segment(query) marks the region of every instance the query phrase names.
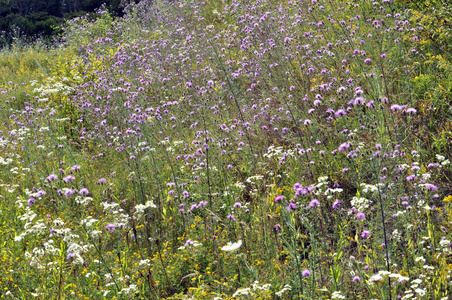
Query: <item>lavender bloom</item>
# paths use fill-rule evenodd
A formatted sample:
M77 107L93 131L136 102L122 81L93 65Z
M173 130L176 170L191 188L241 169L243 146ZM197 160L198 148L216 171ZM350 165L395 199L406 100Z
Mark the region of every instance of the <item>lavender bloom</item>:
M286 208L288 211L294 210L297 209L297 206L295 202L291 201Z
M332 208L335 209L339 208L339 207L342 202L341 200L337 200L332 204Z
M98 183L100 184L104 184L108 181L104 178L102 178L98 180Z
M46 181L50 182L58 178L59 177L55 174L50 174L50 175L46 177Z
M89 194L89 190L86 188L82 188L79 190L79 194L82 195L87 196Z
M235 216L231 214L227 216L227 219L234 221L236 220Z
M365 214L361 212L359 212L356 216L357 219L362 220L366 218Z
M63 180L65 183L72 182L75 178L74 176L70 175L65 177L64 176Z
M406 177L406 180L409 181L416 179L416 175L410 175Z
M358 282L362 279L358 276L355 276L352 280L354 282Z
M68 253L67 258L67 260L69 260L75 257L75 254L71 252L72 253Z
M320 205L320 204L319 200L315 199L313 199L312 201L311 199L309 206L306 208L310 209L308 208L313 208L319 205Z
M113 233L116 229L116 225L111 223L110 223L105 226L106 230L110 232L111 233Z
M306 270L302 271L302 275L303 277L307 277L311 276L311 271L308 269L304 269Z
M364 230L361 235L361 236L363 239L367 239L370 235L369 231L365 230Z
M32 206L34 203L36 199L34 197L30 197L28 200L28 206Z
M432 184L426 184L425 187L426 189L431 191L435 191L437 190L437 186L436 186Z
M71 167L71 170L76 171L80 169L81 167L79 165L75 165Z
M281 201L282 201L283 197L282 195L278 196L274 199L275 204L276 203L277 203Z
M36 195L38 196L36 197L41 197L47 194L46 193L44 190L39 190Z
M76 193L76 192L75 190L71 188L72 189L67 189L64 194L67 198L68 197Z

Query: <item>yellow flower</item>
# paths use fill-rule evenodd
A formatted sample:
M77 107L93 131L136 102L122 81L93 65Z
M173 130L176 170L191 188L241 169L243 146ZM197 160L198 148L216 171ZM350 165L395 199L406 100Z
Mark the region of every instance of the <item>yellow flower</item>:
M452 202L452 195L450 195L446 197L442 200L447 203Z

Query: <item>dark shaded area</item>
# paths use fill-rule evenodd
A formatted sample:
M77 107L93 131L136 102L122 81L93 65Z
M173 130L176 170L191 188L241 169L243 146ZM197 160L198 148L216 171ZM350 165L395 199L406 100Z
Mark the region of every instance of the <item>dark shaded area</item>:
M0 36L7 40L12 40L13 37L19 37L31 40L41 37L46 38L57 35L61 30L57 27L68 19L94 12L103 5L115 16L122 16L124 6L132 1L136 3L140 0L0 0Z

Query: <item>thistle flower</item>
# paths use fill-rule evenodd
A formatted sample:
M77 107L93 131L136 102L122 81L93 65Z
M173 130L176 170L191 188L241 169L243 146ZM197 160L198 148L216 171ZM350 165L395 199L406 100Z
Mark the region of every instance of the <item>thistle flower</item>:
M281 195L279 196L277 196L274 200L275 203L281 202L283 198L283 196Z
M365 230L361 233L361 237L364 239L367 239L370 235L369 231Z
M63 180L65 183L72 182L75 178L74 176L70 175L65 177L64 176Z
M82 188L79 190L79 194L82 195L86 196L89 195L89 190L86 188Z
M113 233L116 229L116 225L111 223L110 223L105 226L106 230L110 232L111 233Z
M59 177L55 174L50 174L50 175L46 177L46 181L50 182L58 178Z
M361 212L359 212L356 216L357 219L362 220L366 218L365 214Z

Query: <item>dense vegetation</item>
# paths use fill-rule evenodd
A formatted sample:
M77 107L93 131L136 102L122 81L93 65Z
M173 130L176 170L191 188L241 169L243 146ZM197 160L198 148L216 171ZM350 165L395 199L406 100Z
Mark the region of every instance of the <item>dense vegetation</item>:
M451 143L452 139L452 78L450 6L439 1L330 1L326 0L254 1L192 1L173 2L145 1L129 7L124 17L115 19L106 11L100 11L94 21L87 17L72 20L64 27L63 44L50 49L41 43L26 46L18 41L0 53L0 289L1 298L80 299L451 299L452 247Z
M35 37L48 38L61 33L60 27L66 20L91 13L98 9L103 5L112 13L118 15L122 15L122 10L125 4L132 1L110 0L0 0L0 37L3 37L3 42L11 43L11 39L21 37L22 39L26 38L29 40L37 38Z

